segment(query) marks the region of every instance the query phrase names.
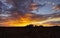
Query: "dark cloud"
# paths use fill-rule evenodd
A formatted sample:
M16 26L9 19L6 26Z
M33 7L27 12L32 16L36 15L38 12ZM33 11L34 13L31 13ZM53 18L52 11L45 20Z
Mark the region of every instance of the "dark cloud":
M56 5L52 8L55 10L60 10L60 4Z
M2 1L2 5L3 4L1 8L3 9L0 10L4 10L0 13L4 14L8 14L12 15L6 18L9 18L10 20L10 18L14 19L18 18L17 19L24 16L29 14L31 15L33 13L30 14L29 9L31 7L29 7L31 3L32 0L31 1L29 0L7 0L7 2L5 5ZM31 18L33 17L36 18L40 18L40 15L33 14L35 15L33 16L34 15L31 16L27 16ZM10 6L11 4L12 6L13 7L9 8ZM7 4L9 4L7 8L6 5ZM41 6L43 5L38 5ZM2 8L3 6L4 8ZM7 9L8 7L9 9ZM0 17L2 17L1 15ZM5 18L4 16L3 18ZM9 12L6 12L7 11Z

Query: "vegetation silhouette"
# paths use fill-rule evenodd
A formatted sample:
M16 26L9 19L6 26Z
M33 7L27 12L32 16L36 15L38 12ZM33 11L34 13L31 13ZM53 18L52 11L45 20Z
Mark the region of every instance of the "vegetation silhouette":
M60 27L56 26L52 27L43 27L42 25L40 26L35 26L34 28L33 24L29 24L31 25L27 25L26 27L20 27L8 28L0 28L0 33L4 35L1 36L5 36L1 38L59 38L60 36L59 37L60 31Z

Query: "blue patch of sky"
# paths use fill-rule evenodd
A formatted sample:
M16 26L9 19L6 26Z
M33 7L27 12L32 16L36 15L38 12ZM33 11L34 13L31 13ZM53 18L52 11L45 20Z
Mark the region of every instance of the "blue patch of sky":
M44 14L42 15L48 14L52 14L56 12L52 11L52 7L55 6L51 4L47 4L47 5L39 8L38 11L36 10L32 13L40 14ZM45 1L53 3L55 3L55 5L60 4L60 0L36 0L38 1L34 1L38 3L39 2L41 4L45 3Z

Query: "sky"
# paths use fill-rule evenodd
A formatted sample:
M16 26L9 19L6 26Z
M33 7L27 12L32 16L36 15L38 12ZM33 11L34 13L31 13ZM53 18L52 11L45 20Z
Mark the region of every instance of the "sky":
M50 21L59 21L60 21L60 0L0 0L0 26L4 26L8 27L11 26L13 27L17 26L15 27L19 26L17 27L24 26L31 24L38 24L38 25L42 24L44 26L45 25L46 26L50 26L50 22L54 25L56 24ZM48 24L44 24L47 23L48 22ZM57 23L58 23L59 22L57 22ZM59 25L60 25L60 24L59 23Z
M40 4L47 4L42 7L39 7L38 9L38 13L37 10L34 10L33 13L40 14L51 14L56 12L57 11L52 11L53 7L54 6L60 4L60 0L33 0L36 2Z

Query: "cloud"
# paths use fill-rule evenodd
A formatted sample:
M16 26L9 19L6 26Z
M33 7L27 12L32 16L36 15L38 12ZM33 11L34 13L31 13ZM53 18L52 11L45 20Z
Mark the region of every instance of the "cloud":
M44 27L56 26L56 25L59 26L60 26L60 18L54 18L50 19L47 19L43 21L32 23L33 24L37 25L38 26L42 25Z
M51 21L44 23L47 24L47 23L51 26L60 26L60 21Z
M11 8L8 9L10 10L4 10L3 8L4 12L0 12L3 14L1 16L0 14L0 25L15 26L24 26L33 22L40 22L45 20L49 18L47 17L46 16L33 13L29 12L29 5L30 1L22 0L17 0L19 1L15 0L9 0L11 1L7 0L10 1L7 3L13 5L13 7ZM4 14L9 15L11 16L6 17ZM8 6L9 8L9 5ZM44 6L44 5L43 4L43 6ZM12 9L13 9L13 10L12 11Z
M53 6L53 9L56 10L60 10L60 4Z

